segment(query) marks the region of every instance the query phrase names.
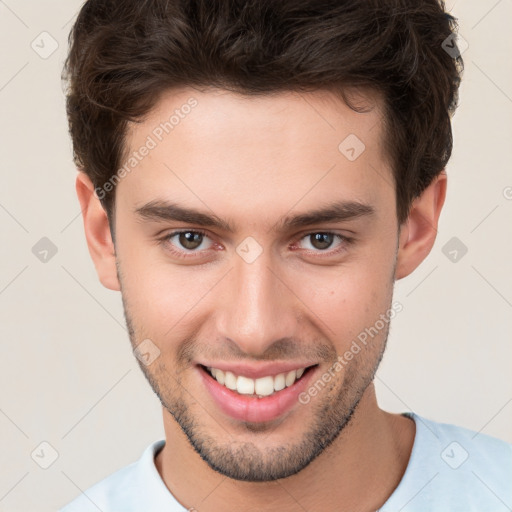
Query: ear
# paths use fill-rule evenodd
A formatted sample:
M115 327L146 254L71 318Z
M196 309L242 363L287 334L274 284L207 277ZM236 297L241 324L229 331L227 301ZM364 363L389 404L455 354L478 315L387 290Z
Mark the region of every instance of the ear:
M408 218L401 226L395 276L397 280L407 276L415 270L430 252L436 239L438 222L445 199L447 183L447 177L444 168L428 187L424 190L422 194L413 201Z
M76 177L76 191L81 207L84 225L85 234L90 254L95 266L100 282L107 288L116 291L120 291L120 286L117 275L116 261L114 244L112 240L111 232L107 215L98 197L94 192L94 186L89 177L81 170Z

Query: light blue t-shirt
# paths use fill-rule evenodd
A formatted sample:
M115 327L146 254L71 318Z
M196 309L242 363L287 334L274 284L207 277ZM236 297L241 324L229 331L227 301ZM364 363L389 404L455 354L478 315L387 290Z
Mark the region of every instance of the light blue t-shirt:
M503 512L512 510L512 444L459 426L436 422L406 411L403 415L411 417L416 423L416 433L408 466L399 484L378 512ZM158 440L147 447L139 460L119 470L91 487L58 512L169 512L182 512L186 510L172 495L161 478L154 463L154 456L165 445L165 440Z

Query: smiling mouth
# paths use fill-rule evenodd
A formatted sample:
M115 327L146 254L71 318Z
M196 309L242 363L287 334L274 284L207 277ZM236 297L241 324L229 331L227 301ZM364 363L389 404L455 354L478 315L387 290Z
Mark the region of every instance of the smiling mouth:
M307 374L318 365L314 365L307 367L298 368L293 370L275 375L269 375L254 379L241 375L237 375L229 371L225 371L215 368L199 365L201 369L222 386L240 395L251 397L263 398L275 395L281 391L292 386L303 378Z

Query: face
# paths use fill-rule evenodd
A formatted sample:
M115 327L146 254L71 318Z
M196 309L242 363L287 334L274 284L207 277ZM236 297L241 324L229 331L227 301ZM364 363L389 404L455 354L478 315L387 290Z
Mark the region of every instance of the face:
M303 469L343 431L374 375L385 347L391 306L398 236L393 179L382 148L381 113L379 100L366 98L373 110L359 114L325 91L298 95L290 92L249 98L218 90L183 89L167 93L143 123L131 126L127 138L128 153L146 153L117 185L115 219L116 265L132 345L149 354L140 366L157 396L203 459L215 470L237 480L263 481L286 477ZM350 359L344 356L361 334L378 325L366 341ZM175 113L172 126L163 124Z

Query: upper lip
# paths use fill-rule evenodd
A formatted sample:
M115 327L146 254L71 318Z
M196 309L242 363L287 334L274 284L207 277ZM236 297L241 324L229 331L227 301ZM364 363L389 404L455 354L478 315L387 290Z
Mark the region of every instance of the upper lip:
M238 376L244 376L250 378L255 379L267 376L275 376L282 373L286 373L293 370L310 367L317 363L305 362L277 362L268 362L257 364L242 363L212 362L205 362L199 363L203 366L211 368L219 369L225 372L228 371Z

